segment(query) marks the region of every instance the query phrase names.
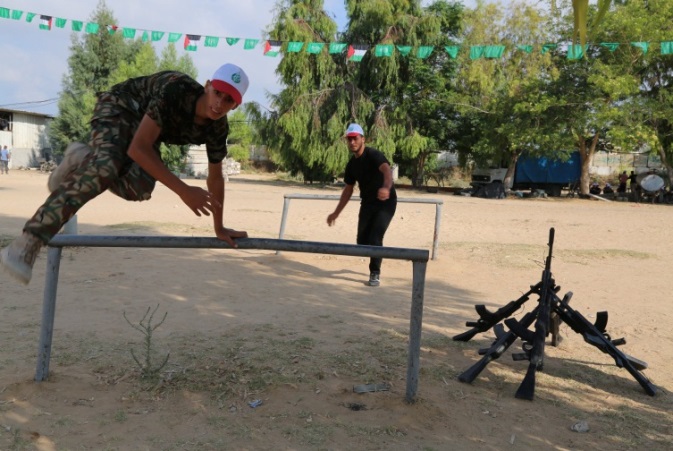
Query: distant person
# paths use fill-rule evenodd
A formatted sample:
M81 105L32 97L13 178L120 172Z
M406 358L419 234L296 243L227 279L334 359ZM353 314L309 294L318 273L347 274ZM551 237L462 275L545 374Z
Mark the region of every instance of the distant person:
M590 186L589 191L590 193L594 195L600 195L602 191L598 183L596 182L595 182Z
M223 224L223 207L225 187L222 162L227 154L227 137L230 130L226 114L239 106L248 87L248 77L240 67L232 64L225 64L216 70L212 78L202 85L187 75L176 71L162 71L152 75L132 78L114 86L99 95L90 124L89 144L73 143L67 147L63 161L50 175L48 185L51 194L24 227L22 234L0 252L0 264L14 277L26 284L30 281L35 260L40 250L83 205L107 190L127 200L140 201L149 200L157 180L176 194L197 216L213 214L215 236L236 248L235 239L248 237L246 232L225 228ZM173 144L205 144L208 162L207 190L186 184L169 170L160 158L160 146L161 142Z
M9 163L11 160L11 151L7 148L6 144L1 150L0 148L0 174L3 173L8 175L9 167Z
M618 181L619 179L618 189L617 187L617 192L621 194L626 194L627 184L628 179L629 181L629 177L626 172L627 171L623 171L619 176Z
M636 188L637 184L637 174L634 172L636 171L631 171L630 175L629 176L629 190L632 192L634 192Z
M614 194L614 190L610 183L606 183L605 187L603 189L603 194Z
M392 171L389 162L383 153L373 148L365 146L365 139L363 130L361 126L353 123L348 126L346 133L346 137L352 156L346 166L344 179L345 185L342 191L340 199L334 211L327 218L328 225L332 226L349 201L353 193L355 183L358 183L361 201L358 219L357 238L357 244L362 245L382 246L384 235L396 211L397 197L393 184ZM368 286L379 286L382 259L371 257L369 265L370 274Z

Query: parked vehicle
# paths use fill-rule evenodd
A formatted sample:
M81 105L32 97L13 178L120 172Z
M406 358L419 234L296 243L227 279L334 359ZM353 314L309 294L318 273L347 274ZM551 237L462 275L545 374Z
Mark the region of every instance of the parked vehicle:
M529 156L525 154L519 157L516 164L511 190L543 190L550 196L560 196L563 189L567 189L580 179L581 169L581 158L579 152L575 150L566 161L556 160L546 157L539 157ZM471 185L476 188L495 182L503 183L508 167L497 167L495 168L475 168L472 173Z

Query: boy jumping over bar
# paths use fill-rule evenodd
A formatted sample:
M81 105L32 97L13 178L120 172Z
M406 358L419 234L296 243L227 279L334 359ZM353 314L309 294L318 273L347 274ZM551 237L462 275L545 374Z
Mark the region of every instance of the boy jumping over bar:
M81 143L71 143L66 150L62 163L51 174L47 185L51 194L23 228L23 233L0 252L0 263L7 272L26 285L30 281L35 260L40 250L83 205L108 189L128 201L149 200L157 180L175 193L197 216L213 214L215 236L236 248L235 238L246 238L248 233L223 227L223 210L225 185L221 163L227 154L227 139L229 128L226 114L240 105L249 84L248 77L241 68L233 64L223 64L203 86L187 75L176 71L164 71L148 76L133 78L116 85L98 96L92 119L88 145ZM183 145L188 144L205 144L208 158L207 190L184 183L165 166L160 157L160 143Z

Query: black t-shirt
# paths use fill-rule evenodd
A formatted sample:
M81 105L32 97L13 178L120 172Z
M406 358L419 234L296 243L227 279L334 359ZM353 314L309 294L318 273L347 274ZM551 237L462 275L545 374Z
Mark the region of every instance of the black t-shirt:
M373 148L366 147L359 158L352 157L347 164L345 171L344 182L349 185L354 185L357 181L360 192L360 196L363 204L381 202L377 198L378 190L383 186L384 180L383 174L378 168L384 163L390 164L383 153ZM383 203L395 203L397 198L394 186L390 188L390 198Z

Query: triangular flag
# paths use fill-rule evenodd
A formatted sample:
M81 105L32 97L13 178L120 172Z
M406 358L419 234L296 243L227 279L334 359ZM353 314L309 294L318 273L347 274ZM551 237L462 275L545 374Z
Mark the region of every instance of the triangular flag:
M445 49L447 53L453 59L455 59L457 57L459 50L459 46L445 46Z
M348 47L347 57L348 61L356 62L360 62L362 60L368 49L368 45L355 44Z
M393 53L394 46L391 44L380 44L375 46L375 56L380 57L391 57Z
M321 53L324 46L324 43L323 43L312 42L308 44L306 48L306 52L312 54L317 54Z
M613 52L618 48L619 44L620 43L617 43L605 42L598 45L608 48L610 52Z
M109 34L113 34L117 31L118 27L117 25L107 25L106 27L109 33Z
M240 39L241 38L235 37L226 37L226 41L228 45L232 46L236 44Z
M184 49L188 51L196 51L198 47L199 42L202 36L198 35L186 34L184 40Z
M259 41L259 39L245 39L244 44L244 50L250 50L254 49L257 45Z
M551 50L553 50L557 48L557 44L544 44L542 47L542 54L544 54Z
M217 47L219 43L219 37L210 36L206 36L204 44L205 47Z
M484 50L484 46L471 46L470 49L470 59L473 60L480 59L483 55Z
M52 26L52 16L41 15L40 18L40 23L39 28L42 30L51 30Z
M424 59L430 56L433 51L434 47L435 46L420 46L417 51L417 57L421 59Z
M632 45L639 48L643 51L643 54L646 54L648 50L649 46L649 43L647 42L631 42L631 46Z
M181 38L182 34L183 33L179 33L169 32L168 42L170 43L174 43L178 41Z
M304 44L305 43L296 41L292 41L288 43L287 48L287 52L290 53L297 53L301 51L303 48Z
M264 55L267 56L272 57L276 57L280 53L281 47L281 41L273 40L267 40L264 47Z
M346 47L347 45L346 43L342 43L334 42L335 43L330 43L329 48L329 53L332 54L342 53Z
M413 46L403 46L399 45L395 47L397 48L397 50L404 56L408 56L411 51L412 47Z
M673 41L663 41L665 42L661 42L661 53L662 55L673 54Z

